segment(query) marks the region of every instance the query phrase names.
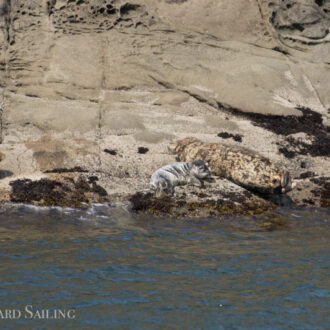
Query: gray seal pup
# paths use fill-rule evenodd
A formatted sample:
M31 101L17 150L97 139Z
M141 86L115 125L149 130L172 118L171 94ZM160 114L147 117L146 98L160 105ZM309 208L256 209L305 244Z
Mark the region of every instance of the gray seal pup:
M172 195L174 194L174 190L176 186L180 186L190 184L196 185L200 187L204 186L203 180L210 178L211 172L209 168L208 163L202 160L197 160L190 162L176 162L166 166L162 167L153 173L150 182L151 188L156 191L156 195L161 195L165 193Z
M257 153L247 149L229 146L218 143L206 143L194 138L185 138L171 143L169 147L169 151L177 155L180 161L192 161L196 159L202 159L209 163L212 174L220 177L225 178L251 191L269 194L280 193L284 193L291 190L291 179L288 171L281 169L274 163L267 158Z

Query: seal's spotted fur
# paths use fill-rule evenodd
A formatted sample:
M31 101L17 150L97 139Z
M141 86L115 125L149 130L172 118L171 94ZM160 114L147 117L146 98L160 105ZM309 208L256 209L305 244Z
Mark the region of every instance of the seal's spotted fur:
M291 189L291 180L288 172L280 169L272 162L268 159L252 151L246 149L231 147L218 143L205 143L194 138L187 138L171 143L169 150L177 155L181 161L192 161L196 159L202 159L208 162L211 170L213 174L227 179L247 189L263 193L276 193L285 192Z

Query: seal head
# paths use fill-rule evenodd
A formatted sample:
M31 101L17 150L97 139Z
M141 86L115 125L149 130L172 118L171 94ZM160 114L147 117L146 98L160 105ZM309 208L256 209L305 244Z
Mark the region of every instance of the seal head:
M202 160L197 160L192 162L191 174L195 176L195 177L199 179L203 179L208 178L211 174L208 163Z

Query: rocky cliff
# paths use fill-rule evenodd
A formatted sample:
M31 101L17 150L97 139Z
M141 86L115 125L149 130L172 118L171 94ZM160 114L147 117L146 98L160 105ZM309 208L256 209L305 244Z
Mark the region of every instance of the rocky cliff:
M0 53L1 153L5 156L1 163L1 186L4 196L12 189L9 183L15 180L27 178L36 180L54 175L62 176L78 175L77 168L91 176L111 195L122 196L148 188L149 177L155 169L174 160L174 156L168 153L167 146L174 139L192 136L208 142L223 142L229 145L239 145L256 151L287 168L297 180L297 187L289 197L302 205L325 204L329 201L330 153L330 46L330 0L157 0L39 0L0 0Z

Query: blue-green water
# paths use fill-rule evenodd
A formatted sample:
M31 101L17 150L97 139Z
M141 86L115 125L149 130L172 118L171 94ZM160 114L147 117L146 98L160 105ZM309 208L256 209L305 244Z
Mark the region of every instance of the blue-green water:
M143 329L326 329L330 326L329 307L329 224L330 210L280 210L281 215L288 219L288 224L274 231L263 231L258 222L262 218L235 218L176 221L170 220L137 218L124 211L105 206L96 206L86 211L78 211L55 209L39 209L23 206L7 207L0 210L0 328L26 328ZM5 319L5 310L16 310L17 319Z

